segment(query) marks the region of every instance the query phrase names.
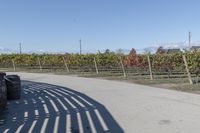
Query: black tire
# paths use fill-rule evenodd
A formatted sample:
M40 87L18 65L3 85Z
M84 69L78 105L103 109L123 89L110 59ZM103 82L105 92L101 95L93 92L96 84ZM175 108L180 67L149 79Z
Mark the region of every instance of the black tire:
M7 91L7 96L8 100L13 100L20 99L21 95L21 84L20 77L17 75L9 75L5 77L6 81Z
M5 107L6 109L7 101L7 90L6 83L5 79L6 73L0 72L0 96L1 94L0 99L0 110L4 109Z

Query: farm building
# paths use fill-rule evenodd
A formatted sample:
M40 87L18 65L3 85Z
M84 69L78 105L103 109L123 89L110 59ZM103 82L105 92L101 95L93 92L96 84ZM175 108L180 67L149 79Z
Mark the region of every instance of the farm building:
M200 46L192 46L191 49L191 51L200 51Z
M179 49L165 49L165 53L167 54L180 53L182 51Z

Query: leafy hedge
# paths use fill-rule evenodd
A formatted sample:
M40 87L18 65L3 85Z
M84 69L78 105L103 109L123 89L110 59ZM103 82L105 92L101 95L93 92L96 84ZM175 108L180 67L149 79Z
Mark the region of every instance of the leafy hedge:
M45 66L64 66L64 60L66 60L67 64L70 66L83 66L94 67L94 59L95 57L98 66L102 66L119 67L120 65L120 58L121 58L123 62L125 67L148 67L147 55L138 55L134 56L118 54L112 52L108 53L86 54L82 55L76 54L67 54L63 55L59 54L44 54L40 55L34 54L21 54L23 55L15 54L4 54L0 55L0 65L8 65L6 66L12 65L12 60L14 60L17 66L38 66L38 60L40 60L41 64ZM182 53L179 53L175 54L156 54L150 55L152 66L153 69L158 70L162 69L165 70L169 69L172 70L182 70L185 68L182 57ZM192 70L196 69L200 67L200 52L193 52L189 53L185 53L188 63L190 70ZM134 64L130 64L131 60L136 60Z

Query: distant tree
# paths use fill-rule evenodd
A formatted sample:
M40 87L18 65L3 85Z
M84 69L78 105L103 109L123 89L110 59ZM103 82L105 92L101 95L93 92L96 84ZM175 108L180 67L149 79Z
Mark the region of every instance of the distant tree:
M149 48L145 48L143 54L148 55L152 54L151 53L151 50Z
M116 52L118 55L124 55L123 49L117 49Z
M164 54L165 53L165 49L161 46L157 49L156 54Z
M129 54L127 58L127 64L130 66L134 66L139 64L138 57L135 49L133 47Z
M101 54L101 52L102 51L98 50L98 54Z
M111 53L110 52L109 48L108 50L107 48L104 53L107 54Z
M71 54L67 52L65 53L63 54L65 55L69 55Z

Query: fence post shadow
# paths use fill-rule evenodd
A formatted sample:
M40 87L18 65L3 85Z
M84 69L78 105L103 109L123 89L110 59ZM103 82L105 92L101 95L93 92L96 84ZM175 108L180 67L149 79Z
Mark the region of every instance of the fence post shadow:
M28 81L22 81L22 85L23 91L22 96L20 100L13 101L9 101L7 108L4 112L0 114L0 132L4 132L4 131L9 129L9 132L16 132L18 129L22 132L38 132L42 130L46 132L51 132L57 129L59 133L64 131L69 130L73 133L77 133L81 130L88 133L95 131L103 133L103 132L116 133L124 133L123 130L104 105L82 93L69 88L44 83L40 83ZM66 125L71 124L68 126Z

